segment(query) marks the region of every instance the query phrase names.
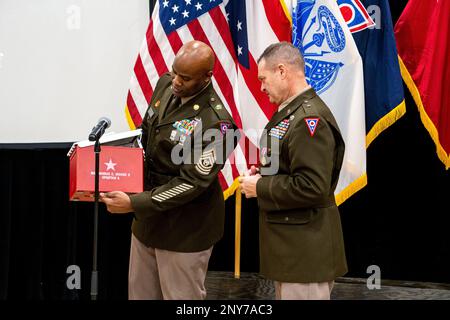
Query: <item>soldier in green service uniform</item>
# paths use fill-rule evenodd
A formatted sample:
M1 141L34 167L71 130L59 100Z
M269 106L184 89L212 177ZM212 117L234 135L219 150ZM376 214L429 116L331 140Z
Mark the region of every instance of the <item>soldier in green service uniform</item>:
M278 110L269 121L261 138L260 153L260 162L262 166L258 169L253 166L240 179L241 187L247 198L257 197L260 213L259 223L260 237L260 272L269 279L274 280L276 299L329 299L335 279L347 273L347 267L339 212L335 202L334 195L344 155L344 143L337 124L330 110L306 82L304 70L304 61L298 49L288 42L281 42L268 47L258 60L258 77L261 82L261 88L269 97L270 101L278 106Z
M191 41L182 46L176 55L171 72L163 75L157 83L148 109L142 123L145 152L145 191L131 196L119 191L101 194L101 199L111 213L123 213L134 212L129 269L129 299L203 299L207 296L204 284L210 256L214 245L223 235L225 210L223 194L218 175L225 161L236 145L238 139L237 128L231 116L224 107L211 82L215 54L210 47L199 41Z

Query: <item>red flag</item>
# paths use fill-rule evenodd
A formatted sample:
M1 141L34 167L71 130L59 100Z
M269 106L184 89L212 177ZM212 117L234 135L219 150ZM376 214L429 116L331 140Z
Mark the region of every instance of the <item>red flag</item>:
M439 159L443 162L447 170L450 166L450 67L448 63L448 52L450 52L450 1L442 0L410 0L395 26L395 34L403 78L409 89L419 109L422 121L436 144Z

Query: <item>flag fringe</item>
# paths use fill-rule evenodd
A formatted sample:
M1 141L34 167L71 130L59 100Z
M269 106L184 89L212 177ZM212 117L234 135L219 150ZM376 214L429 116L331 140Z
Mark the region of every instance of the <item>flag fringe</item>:
M367 185L367 175L365 172L363 175L358 178L349 185L337 195L336 196L336 201L337 205L339 205L346 201L347 199ZM239 183L237 178L236 178L231 186L223 192L224 198L226 200L232 195L233 195L238 188L239 187Z
M239 186L239 182L237 177L230 186L223 192L224 200L226 200L232 195L233 195L238 188Z
M354 194L360 190L367 185L367 175L365 172L363 175L358 178L354 181L338 194L336 196L336 204L339 206Z
M125 113L126 119L128 123L130 130L135 130L136 128L136 127L132 118L130 114L128 106L126 104L125 109Z
M446 170L448 170L450 166L450 154L448 154L440 143L439 138L439 134L434 124L429 117L423 105L420 95L419 91L410 74L399 55L399 60L402 77L408 88L418 108L421 120L430 135L436 146L436 152L439 158L445 166Z
M406 113L406 106L403 98L402 102L374 124L372 128L366 136L366 147L367 149L370 145L381 133L392 125Z
M279 0L282 8L286 16L286 17L290 23L292 29L292 18L288 8L287 7L285 2L283 1L285 0Z

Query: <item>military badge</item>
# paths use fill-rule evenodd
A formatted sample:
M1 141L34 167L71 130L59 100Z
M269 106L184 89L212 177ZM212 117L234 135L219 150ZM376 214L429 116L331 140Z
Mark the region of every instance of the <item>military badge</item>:
M205 151L203 152L198 162L195 166L196 170L201 174L204 175L208 175L213 167L214 164L216 160L214 149L209 149L211 150Z
M193 185L187 184L188 183L184 183L177 185L174 187L165 191L159 193L155 193L152 195L152 199L156 201L161 202L168 200L190 190L190 189L194 188Z
M200 106L197 104L196 103L193 107L193 108L195 111L199 110Z
M268 151L267 147L263 147L262 149L261 147L260 158L260 162L262 166L265 166L267 163L266 156L268 152Z
M171 132L170 139L171 141L175 141L177 134L177 130L172 130Z
M281 140L283 138L287 131L289 127L290 123L289 119L285 119L280 122L274 127L270 129L269 134L269 136L274 137Z
M317 127L318 123L320 119L318 118L305 118L305 121L308 129L310 133L311 137L313 136Z
M187 137L186 135L181 135L179 140L179 144L183 146L185 141Z
M194 120L185 119L178 121L176 121L173 125L173 127L177 130L173 130L171 134L170 139L173 141L179 140L179 145L184 145L186 138L192 134L197 124L202 120L198 118L192 119Z
M160 104L160 100L156 101L156 102L154 106L156 108L158 108Z
M232 124L228 122L220 122L220 129L222 134L225 135L227 131L228 130L232 128Z
M191 135L194 130L194 129L196 126L200 121L200 119L196 119L198 118L191 120L187 119L179 120L181 121L176 121L173 125L173 127L177 129L178 131L187 136Z

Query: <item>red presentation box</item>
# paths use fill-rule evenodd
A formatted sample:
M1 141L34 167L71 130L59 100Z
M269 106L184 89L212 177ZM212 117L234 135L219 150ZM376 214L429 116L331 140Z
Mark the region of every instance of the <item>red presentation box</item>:
M130 194L143 192L143 149L117 146L101 146L99 172L99 192L122 191ZM70 177L69 198L73 201L94 201L95 183L95 155L93 146L85 147L76 146L70 156Z

